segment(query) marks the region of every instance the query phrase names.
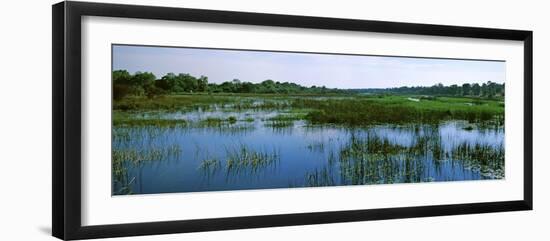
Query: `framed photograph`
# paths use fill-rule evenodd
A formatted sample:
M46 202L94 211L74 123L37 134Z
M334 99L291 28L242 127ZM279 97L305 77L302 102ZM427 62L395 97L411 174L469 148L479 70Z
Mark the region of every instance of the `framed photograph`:
M528 31L238 12L78 2L67 1L53 5L53 236L63 239L79 239L297 225L525 210L532 210L532 32Z

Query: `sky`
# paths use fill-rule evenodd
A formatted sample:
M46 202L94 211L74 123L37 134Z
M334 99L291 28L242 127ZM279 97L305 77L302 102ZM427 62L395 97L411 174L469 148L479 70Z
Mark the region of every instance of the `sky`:
M125 69L132 73L139 71L144 72L153 72L158 79L168 73L187 73L197 77L203 75L208 77L209 83L220 83L235 79L256 83L269 79L282 82L292 82L308 87L313 85L344 89L353 88L385 88L407 86L430 86L440 83L447 85L469 83L484 83L488 81L499 83L505 83L505 61L460 60L423 58L390 57L384 56L364 56L302 53L211 49L165 47L113 45L113 70Z

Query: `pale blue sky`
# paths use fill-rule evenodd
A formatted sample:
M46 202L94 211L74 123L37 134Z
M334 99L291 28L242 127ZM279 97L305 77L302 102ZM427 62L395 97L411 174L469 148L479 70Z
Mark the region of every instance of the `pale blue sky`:
M429 86L439 83L446 85L469 83L483 83L489 81L500 83L505 83L505 62L499 61L454 60L446 59L415 58L318 54L289 53L258 51L248 51L161 47L113 45L113 70L125 69L132 73L139 71L153 72L159 78L170 72L177 73L188 73L194 76L206 75L211 83L219 83L236 79L256 83L269 79L283 82L287 81L307 86L317 85L332 88L381 88L407 86Z

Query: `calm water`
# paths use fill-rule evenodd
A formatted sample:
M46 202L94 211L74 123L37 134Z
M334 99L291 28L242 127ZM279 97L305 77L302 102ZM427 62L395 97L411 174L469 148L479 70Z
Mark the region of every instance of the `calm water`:
M137 163L128 162L123 165L127 171L122 178L113 177L113 194L124 194L129 191L134 194L254 189L324 186L417 182L493 179L503 178L504 132L503 127L483 128L458 121L445 122L438 125L383 125L360 128L347 128L327 125L312 126L301 120L279 124L267 120L281 113L274 111L227 112L223 108L212 111L194 111L185 113L141 114L140 118L165 118L197 121L212 117L221 118L238 117L235 123L224 123L217 126L190 126L170 128L142 127L116 127L113 132L113 150L134 150L155 152L159 155L150 154L148 160Z

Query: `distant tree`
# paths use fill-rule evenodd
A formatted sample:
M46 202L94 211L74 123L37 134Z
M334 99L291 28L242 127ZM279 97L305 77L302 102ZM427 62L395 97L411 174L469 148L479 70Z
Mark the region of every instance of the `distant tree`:
M472 86L468 83L466 83L462 85L462 95L465 96L470 95L471 87Z
M177 92L184 92L182 91L188 92L192 92L197 91L198 87L198 83L197 79L189 74L184 74L180 73L177 77L177 83L179 91Z
M449 87L449 93L447 94L452 95L459 95L462 94L458 91L460 91L460 87L459 89L458 85L454 84L450 86Z
M153 84L149 84L151 85L145 86L145 93L148 98L153 98L162 95L166 93L166 91L158 87Z
M234 93L236 89L234 84L232 83L234 82L223 82L223 83L219 85L221 92Z
M445 86L441 84L437 84L432 86L426 87L422 87L418 86L414 87L405 87L407 86L393 88L383 89L367 89L368 92L375 93L384 93L405 94L428 95L435 95L458 96L471 96L486 97L491 98L497 96L504 96L504 84L500 84L493 82L489 82L481 84L477 83L470 84L468 83L461 85L455 85ZM360 91L365 91L364 89L362 90L351 90L354 92ZM314 89L313 87L310 89Z
M253 83L249 82L243 82L241 85L240 91L238 92L247 93L251 93L255 92L255 87Z
M206 92L208 89L208 77L204 76L201 76L201 77L197 79L197 91L204 92Z
M471 89L472 95L476 96L480 96L481 94L481 86L477 83L476 83L472 85Z
M142 87L153 84L156 79L155 75L153 73L147 72L136 72L131 78L131 85L138 86L142 86Z
M113 70L112 76L113 84L126 85L132 84L131 83L131 79L132 77L128 71L124 70L115 70L114 72Z
M139 96L145 94L145 86L148 86L154 84L156 78L153 73L147 72L137 72L132 75L126 70L116 70L112 72L113 82L113 98L120 99L127 95L134 95Z
M117 84L113 85L113 99L118 100L120 100L124 98L129 92L129 87L128 85L120 84Z
M177 83L176 76L174 73L168 73L160 79L155 82L155 86L166 91L173 91L177 86L176 87Z
M496 96L497 92L497 88L496 83L490 81L488 82L487 83L487 97L492 98Z

